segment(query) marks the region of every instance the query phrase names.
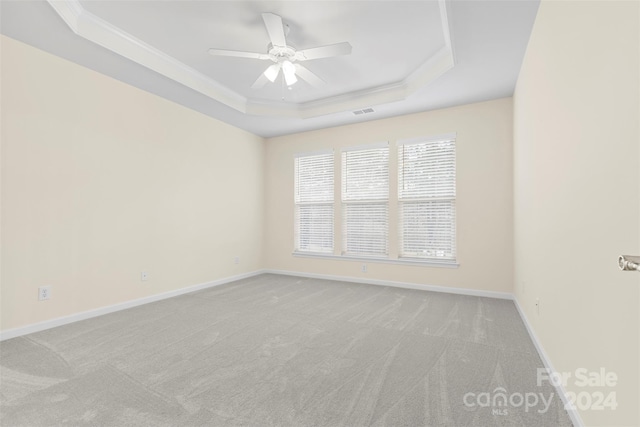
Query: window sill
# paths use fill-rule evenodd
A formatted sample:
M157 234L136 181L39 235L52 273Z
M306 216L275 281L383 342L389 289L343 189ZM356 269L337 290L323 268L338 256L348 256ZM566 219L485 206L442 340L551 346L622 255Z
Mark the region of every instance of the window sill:
M415 258L400 258L396 259L373 257L368 257L362 256L360 257L344 255L339 255L316 253L295 252L291 253L294 257L307 258L330 259L334 260L367 262L392 264L411 265L426 267L455 268L459 268L459 264L455 261L444 261L426 260Z

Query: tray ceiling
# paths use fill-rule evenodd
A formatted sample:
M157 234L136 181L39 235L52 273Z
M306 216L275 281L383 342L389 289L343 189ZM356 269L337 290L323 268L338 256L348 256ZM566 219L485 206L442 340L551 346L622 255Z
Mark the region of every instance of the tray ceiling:
M271 136L508 96L512 93L538 5L536 1L491 2L483 1L275 1L94 1L60 0L56 1L2 2L2 33L147 90L262 136ZM346 41L353 46L351 55L307 61L303 64L327 83L315 88L301 80L289 88L277 81L259 89L250 86L271 62L254 59L210 56L207 52L209 47L266 53L269 40L261 15L264 11L279 14L288 27L287 42L298 50ZM369 115L352 112L373 109Z

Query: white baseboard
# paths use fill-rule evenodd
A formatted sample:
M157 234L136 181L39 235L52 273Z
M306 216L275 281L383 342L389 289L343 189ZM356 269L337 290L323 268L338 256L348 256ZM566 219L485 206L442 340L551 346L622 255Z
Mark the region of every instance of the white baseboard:
M255 276L266 272L262 270L258 270L252 272L228 277L167 292L153 295L104 307L86 311L41 322L0 332L0 341L33 333L82 320L91 318L118 311L149 303L204 289L221 285L238 280Z
M266 273L330 280L404 288L456 294L512 300L516 307L545 367L555 372L551 363L533 330L524 312L513 294L505 292L487 291L464 288L449 287L372 279L281 270L265 269L224 278L171 291L92 310L86 311L0 332L0 341L33 333L114 312L169 298L255 276ZM575 427L583 427L584 423L576 409L567 411ZM565 387L558 386L560 397L565 404L567 403Z
M546 368L553 372L557 372L553 367L534 331L530 324L524 311L521 307L514 295L513 301L520 315L532 341L533 342L542 361ZM576 409L568 409L567 412L571 420L575 427L584 427L584 423L581 418L580 415ZM566 397L566 391L563 385L561 384L556 388L563 403L567 405L568 401Z
M430 291L493 298L513 300L514 296L510 293L504 292L488 291L463 288L439 286L433 285L391 281L345 276L340 276L321 274L282 270L266 269L262 272L267 273L321 279L330 280L386 286Z
M82 312L0 332L0 341L33 333L75 322L122 310L188 293L220 285L265 273L277 274L331 280L414 289L486 297L505 299L513 299L513 295L507 293L459 288L453 288L438 286L370 279L299 272L280 270L266 269L228 277L167 292Z

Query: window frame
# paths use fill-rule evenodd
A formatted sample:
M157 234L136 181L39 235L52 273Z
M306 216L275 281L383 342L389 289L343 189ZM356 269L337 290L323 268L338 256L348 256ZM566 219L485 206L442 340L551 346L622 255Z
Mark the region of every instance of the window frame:
M341 173L340 177L341 225L341 256L356 257L378 259L389 259L389 225L390 181L390 149L388 141L377 143L343 147L340 154L340 167ZM356 191L350 192L348 164L348 158L351 153L364 152L374 150L385 150L384 157L386 158L384 175L371 174L374 179L382 178L381 183L386 185L382 194L376 194L375 190L368 194L364 191L360 194ZM350 236L357 236L357 232L350 234L349 225L349 210L350 206L356 209L364 207L375 208L382 208L383 214L376 218L377 222L383 222L383 230L382 235L376 234L370 240L355 237L353 241L349 241ZM348 249L359 244L369 244L372 250L358 252ZM373 250L376 240L383 240L383 252L374 252Z
M295 158L326 154L332 158L333 182L333 199L322 203L332 205L331 213L331 233L332 249L322 252L299 250L299 233L298 204L294 196L294 249L292 253L292 257L339 260L357 262L371 262L387 264L412 265L426 267L449 268L458 268L457 235L457 217L454 211L453 226L454 258L447 259L437 258L402 256L402 227L400 189L400 167L399 146L414 143L440 141L444 138L451 138L454 145L453 161L454 175L454 189L453 206L455 211L457 198L457 160L458 148L456 132L442 135L395 140L396 148L394 152L390 141L371 144L344 146L338 145L329 149L294 154ZM343 244L345 237L344 222L343 189L344 171L342 170L343 156L344 152L373 148L384 145L388 146L388 196L386 200L387 210L387 230L386 255L367 255L346 253ZM295 181L299 178L294 171L294 194L297 189Z
M456 207L457 193L457 149L456 132L428 137L421 137L402 140L397 141L398 150L397 167L398 179L397 202L398 248L398 259L411 260L416 260L439 263L457 265L457 211ZM452 186L452 194L433 194L429 195L425 194L403 196L403 173L405 169L405 160L401 151L404 146L422 144L426 145L431 144L443 143L448 142L453 145L451 169L447 171L453 174L452 183L448 183ZM405 250L405 222L403 206L426 204L450 203L449 241L451 249L450 256L420 256ZM437 208L433 208L434 215L438 214ZM442 188L438 188L436 192L442 191L447 192Z
M333 149L302 153L294 154L294 254L316 255L320 256L333 254L335 246L335 157ZM320 197L316 200L310 200L305 189L305 196L301 197L300 181L300 158L327 156L330 161L330 173L326 175L330 178L331 184L331 188L328 192L330 198L324 197ZM304 249L301 243L303 235L300 220L302 207L313 207L315 206L320 207L318 214L322 216L322 207L330 206L330 224L328 228L330 231L327 236L330 240L330 247L327 246L325 250L312 250ZM313 235L312 233L308 236L310 241L314 237L318 237L323 238L322 234ZM327 224L319 223L320 226Z

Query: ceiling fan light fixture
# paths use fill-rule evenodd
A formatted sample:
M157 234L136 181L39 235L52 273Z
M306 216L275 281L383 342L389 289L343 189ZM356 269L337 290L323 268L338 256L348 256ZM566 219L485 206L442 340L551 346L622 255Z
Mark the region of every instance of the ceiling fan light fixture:
M274 64L270 66L265 70L264 75L271 83L275 82L280 70L280 64Z
M286 60L282 62L282 68L285 79L287 85L290 86L296 83L297 82L297 78L295 74L295 66L290 61Z

